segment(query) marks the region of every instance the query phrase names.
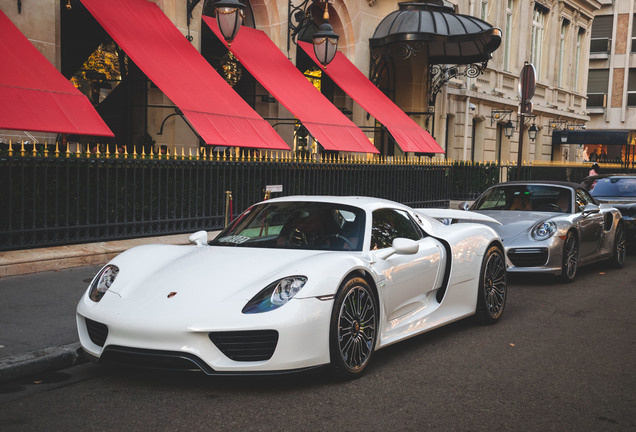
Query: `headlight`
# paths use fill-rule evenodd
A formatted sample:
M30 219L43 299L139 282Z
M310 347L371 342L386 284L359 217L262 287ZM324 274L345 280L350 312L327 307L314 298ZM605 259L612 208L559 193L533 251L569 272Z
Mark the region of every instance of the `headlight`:
M550 221L545 221L538 224L532 229L531 234L533 239L541 241L541 240L545 240L553 236L557 231L555 223Z
M118 266L112 265L107 265L102 269L94 279L90 287L89 298L95 302L99 302L106 292L110 287L113 283L118 274L119 270Z
M289 276L276 281L270 284L247 303L242 312L247 314L252 313L259 313L273 310L283 305L293 298L304 286L307 281L307 277L303 276Z

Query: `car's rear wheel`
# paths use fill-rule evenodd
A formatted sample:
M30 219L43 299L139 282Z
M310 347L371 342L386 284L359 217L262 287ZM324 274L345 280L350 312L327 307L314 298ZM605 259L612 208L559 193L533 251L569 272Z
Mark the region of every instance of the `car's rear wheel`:
M377 332L378 316L377 300L375 293L364 279L360 277L353 277L345 282L336 295L331 319L330 332L330 353L332 365L341 376L348 378L359 376L367 367L374 352Z
M497 322L502 315L504 309L507 292L506 266L502 250L496 246L491 246L488 250L483 260L480 274L476 316L479 321L488 324Z
M563 282L572 282L576 277L578 266L578 258L579 252L577 236L570 230L567 234L565 242L563 247L562 268L561 278Z
M625 227L623 223L619 223L616 228L613 249L613 253L612 257L610 261L611 266L615 268L619 268L623 267L625 259L626 253L626 238Z

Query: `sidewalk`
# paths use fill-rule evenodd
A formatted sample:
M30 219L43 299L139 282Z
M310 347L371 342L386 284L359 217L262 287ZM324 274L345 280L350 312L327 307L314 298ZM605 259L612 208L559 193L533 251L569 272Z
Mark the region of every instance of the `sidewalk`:
M189 233L160 237L156 237L5 252L0 253L0 383L28 376L65 368L83 362L75 324L75 307L95 273L108 261L125 250L138 245L154 243L171 244L188 244ZM210 238L216 233L209 233Z

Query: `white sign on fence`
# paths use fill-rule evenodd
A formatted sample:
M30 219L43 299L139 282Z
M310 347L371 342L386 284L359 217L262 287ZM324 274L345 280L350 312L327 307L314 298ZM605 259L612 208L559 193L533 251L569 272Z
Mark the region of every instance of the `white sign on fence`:
M283 185L267 185L266 187L266 191L271 192L283 192Z

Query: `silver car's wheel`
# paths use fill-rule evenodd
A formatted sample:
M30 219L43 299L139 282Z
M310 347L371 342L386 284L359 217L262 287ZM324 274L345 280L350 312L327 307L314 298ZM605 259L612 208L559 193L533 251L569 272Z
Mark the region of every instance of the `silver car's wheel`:
M561 279L565 282L571 282L575 279L578 267L578 253L579 255L578 241L576 236L571 230L567 235L563 248L562 269Z
M330 346L332 364L337 371L348 377L358 376L368 365L375 348L377 325L377 303L374 292L363 278L355 277L347 281L341 288L336 296L332 316Z
M626 237L624 224L619 223L616 229L615 238L614 237L613 255L610 260L610 264L615 268L621 268L624 264L626 253Z
M485 323L493 323L499 320L504 310L507 291L506 266L502 250L493 245L486 254L483 260L480 276L476 315L478 320Z

